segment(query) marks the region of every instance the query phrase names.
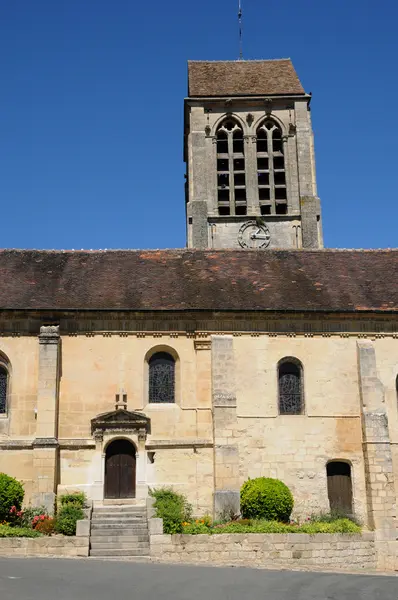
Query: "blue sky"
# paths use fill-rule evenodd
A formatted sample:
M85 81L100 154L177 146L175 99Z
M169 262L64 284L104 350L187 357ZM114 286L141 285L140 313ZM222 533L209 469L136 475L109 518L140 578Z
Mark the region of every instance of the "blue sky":
M1 247L54 248L144 248L184 247L185 243L184 168L182 156L183 99L187 91L186 66L187 59L237 59L237 0L164 1L158 0L17 0L0 2L0 149ZM374 248L397 246L398 203L398 113L397 109L398 3L393 0L336 0L329 2L318 0L242 0L244 13L244 59L291 57L306 90L313 93L312 111L316 148L318 185L323 208L325 246Z

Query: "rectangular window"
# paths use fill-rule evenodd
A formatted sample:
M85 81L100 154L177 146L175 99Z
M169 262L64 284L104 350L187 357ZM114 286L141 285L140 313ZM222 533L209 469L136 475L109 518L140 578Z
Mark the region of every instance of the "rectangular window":
M261 187L263 188L259 188L259 199L260 201L265 200L270 200L270 188L268 187Z
M235 199L236 203L241 202L246 202L246 190L243 188L236 188L235 191Z
M285 214L287 214L287 204L285 203L277 203L275 208L276 214L280 215Z
M244 173L245 168L245 164L244 159L238 158L234 158L234 171L243 171Z
M271 213L271 205L264 205L264 204L260 206L261 214L264 215L270 215Z
M229 189L219 189L218 192L218 202L224 204L229 204Z
M229 171L229 163L228 159L218 159L217 162L217 171Z
M217 153L220 154L228 154L228 140L226 139L218 139L217 142Z
M269 170L269 165L268 158L258 158L257 161L257 167L259 171L262 170Z
M274 177L275 185L285 185L286 181L285 180L285 174L282 170L282 172L274 172Z
M243 139L233 139L233 153L236 154L243 154L244 151L243 146Z
M258 182L259 186L268 186L269 184L269 173L258 173Z
M276 187L275 190L275 199L278 200L286 200L286 188L284 187Z
M217 174L218 186L224 188L229 187L229 173L228 173Z
M218 211L220 216L229 216L230 214L230 210L229 206L219 206Z
M243 173L235 173L234 176L234 182L235 186L245 186L245 174Z

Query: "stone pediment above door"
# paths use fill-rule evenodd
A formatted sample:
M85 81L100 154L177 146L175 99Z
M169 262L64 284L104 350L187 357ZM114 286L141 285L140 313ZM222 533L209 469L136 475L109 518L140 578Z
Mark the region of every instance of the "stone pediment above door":
M91 420L91 430L94 438L101 438L105 432L122 433L136 433L139 439L145 440L148 434L150 434L151 424L150 419L143 414L138 412L130 411L123 409L117 409L113 411L101 414Z

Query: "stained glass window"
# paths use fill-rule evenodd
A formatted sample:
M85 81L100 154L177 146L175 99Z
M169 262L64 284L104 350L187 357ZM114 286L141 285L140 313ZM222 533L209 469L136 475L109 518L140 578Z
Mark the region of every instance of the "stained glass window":
M175 362L173 357L169 354L165 352L158 352L151 357L149 361L149 403L175 403Z
M281 361L278 368L279 390L279 410L280 414L303 414L303 397L302 374L302 368L300 364L291 360Z
M6 413L7 407L7 395L8 377L8 373L6 368L0 365L0 414Z

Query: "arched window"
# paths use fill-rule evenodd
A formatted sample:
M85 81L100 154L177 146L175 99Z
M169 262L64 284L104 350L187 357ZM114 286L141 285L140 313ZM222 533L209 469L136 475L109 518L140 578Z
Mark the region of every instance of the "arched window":
M326 465L327 475L328 496L331 512L335 512L348 515L352 515L352 491L351 468L349 463L341 461L331 461Z
M149 403L175 403L175 360L168 352L156 352L149 360Z
M285 166L285 161L283 152L282 131L275 122L268 119L259 126L257 130L257 163L259 199L261 214L265 215L272 214L287 214L287 196Z
M9 375L8 370L5 365L0 363L0 414L7 414L7 397L8 393Z
M294 414L298 415L303 414L304 410L303 379L302 375L303 371L302 365L297 359L291 358L285 358L280 361L278 367L279 408L279 414Z
M231 118L227 118L222 122L217 131L217 179L218 201L218 211L220 215L246 215L247 211L246 186L245 163L243 131L237 121Z

